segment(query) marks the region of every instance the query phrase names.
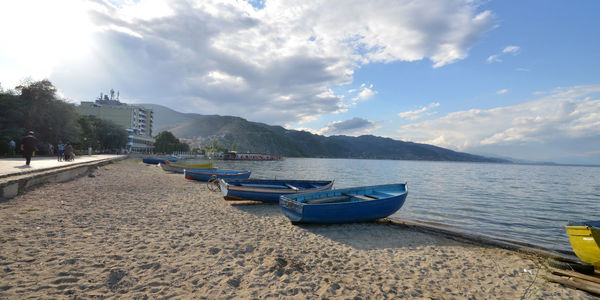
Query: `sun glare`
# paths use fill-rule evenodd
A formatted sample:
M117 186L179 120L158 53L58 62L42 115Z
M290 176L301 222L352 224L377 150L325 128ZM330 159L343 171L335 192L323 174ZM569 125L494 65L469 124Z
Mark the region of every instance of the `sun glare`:
M21 77L31 76L34 80L47 77L62 60L76 58L85 54L89 51L91 42L91 34L93 27L88 17L86 2L72 0L60 1L45 1L11 1L7 3L3 3L0 7L7 12L0 20L0 27L4 28L3 33L3 41L0 41L0 54L11 60L13 65L17 65L21 72L27 72L27 74L12 74Z

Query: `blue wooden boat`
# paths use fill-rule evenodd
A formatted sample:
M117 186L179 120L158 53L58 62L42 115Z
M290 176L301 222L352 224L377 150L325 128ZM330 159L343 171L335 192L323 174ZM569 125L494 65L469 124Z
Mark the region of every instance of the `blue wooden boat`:
M178 160L175 158L143 158L143 160L142 161L147 164L158 164L162 162L163 163L166 161L174 162Z
M193 171L185 169L184 172L185 178L191 180L206 181L220 179L222 178L227 179L245 179L249 178L251 171L238 171L216 170L197 170Z
M230 180L219 179L219 187L223 195L225 200L254 200L269 203L278 203L281 195L288 195L300 193L321 191L331 189L333 185L333 181L301 180L282 180L260 179Z
M405 201L407 194L406 182L402 184L394 184L358 187L349 188L290 195L284 195L280 197L280 205L284 214L294 223L345 223L370 221L387 217L401 208Z

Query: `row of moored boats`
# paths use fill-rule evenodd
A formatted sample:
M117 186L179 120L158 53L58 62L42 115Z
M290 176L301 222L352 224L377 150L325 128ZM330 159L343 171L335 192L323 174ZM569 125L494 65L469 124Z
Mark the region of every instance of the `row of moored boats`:
M267 203L279 203L284 214L294 223L342 223L370 221L387 217L399 210L405 202L407 194L407 187L405 183L355 187L340 189L333 189L334 180L288 180L266 179L250 179L251 171L217 170L212 163L196 164L179 164L174 158L145 158L142 162L150 164L158 164L164 171L179 173L183 173L186 179L208 182L218 186L225 200L232 201L242 201L249 200Z
M401 208L405 201L407 194L406 183L356 187L340 189L332 189L334 182L330 180L295 180L249 179L251 171L230 171L218 170L210 163L192 165L188 164L176 164L176 158L147 158L142 161L151 164L158 164L166 171L170 172L183 173L186 179L210 182L218 186L225 200L233 201L244 200L250 200L268 203L279 203L284 214L294 223L340 223L369 221L387 217ZM566 226L572 247L576 255L583 261L595 267L600 267L600 221L585 221L577 223L570 223Z

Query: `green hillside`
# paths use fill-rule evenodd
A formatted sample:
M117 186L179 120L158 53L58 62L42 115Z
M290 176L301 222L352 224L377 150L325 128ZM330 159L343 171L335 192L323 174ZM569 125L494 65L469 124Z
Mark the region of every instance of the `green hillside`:
M288 130L280 126L273 126L261 123L251 122L239 117L229 116L191 114L180 113L159 105L142 105L154 109L154 134L166 130L171 131L174 135L196 147L208 145L216 138L220 144L230 148L235 144L239 152L277 153L289 157L355 158L449 161L498 162L509 162L504 160L463 153L431 145L400 141L387 138L366 135L357 137L343 136L332 136L328 137L317 135L304 131Z

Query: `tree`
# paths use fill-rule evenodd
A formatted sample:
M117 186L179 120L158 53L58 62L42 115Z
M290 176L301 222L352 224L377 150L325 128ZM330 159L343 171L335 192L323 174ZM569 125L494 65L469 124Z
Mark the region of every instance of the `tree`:
M219 146L218 145L218 140L215 138L213 138L212 143L210 148L210 152L216 152Z
M156 137L155 146L155 152L162 153L171 153L175 151L180 151L185 152L189 151L189 145L182 142L174 136L170 131L164 131L159 133Z
M73 143L79 143L81 138L82 129L78 121L79 117L75 109L74 105L60 100L56 100L50 104L44 112L37 117L37 122L33 130L37 132L38 137L48 142L55 144L60 140L64 141L67 140Z
M20 91L21 97L30 101L49 102L56 99L55 97L56 89L53 85L48 79L45 79L40 81L34 82L30 81L26 81L22 83L16 87L16 91Z
M126 146L128 139L128 133L124 128L110 121L88 116L81 116L78 121L82 131L82 137L79 144L81 148L85 148L90 147L105 150L112 150L124 148Z
M56 89L49 80L45 80L34 82L29 81L23 83L15 88L15 91L8 91L0 92L0 144L6 144L11 138L19 143L21 137L29 130L33 130L36 136L40 142L45 144L50 143L55 144L60 140L68 140L74 143L79 141L81 130L77 121L78 117L74 105L56 98ZM0 147L0 151L4 152L4 148Z
M25 132L25 130L22 125L22 121L24 116L24 108L18 104L20 103L18 96L8 93L0 93L0 153L8 153L9 148L7 143L11 140L14 140L18 143Z
M56 98L56 89L48 79L35 82L25 82L15 88L20 93L19 98L20 101L19 106L23 108L22 121L18 123L23 129L24 133L28 130L33 130L40 141L49 142L54 144L61 140L68 140L72 142L78 142L81 131L77 121L78 117L74 105Z
M213 153L226 152L228 151L228 148L219 144L217 138L213 138L211 145L212 146L205 146L205 152Z
M83 149L90 147L97 149L101 147L96 136L96 129L93 123L93 117L84 116L80 116L78 122L82 131L81 136L80 144Z
M40 132L40 123L46 126L47 112L46 114L47 109L55 99L56 88L47 80L43 80L35 82L27 81L16 87L16 89L20 94L20 98L24 106L28 108L25 116L23 125L28 130L34 130L38 136L44 133ZM41 118L43 122L39 122Z
M128 134L126 130L122 127L118 125L113 122L106 120L99 119L95 119L94 122L97 140L99 141L100 145L103 150L112 150L124 148L126 146L128 139Z

